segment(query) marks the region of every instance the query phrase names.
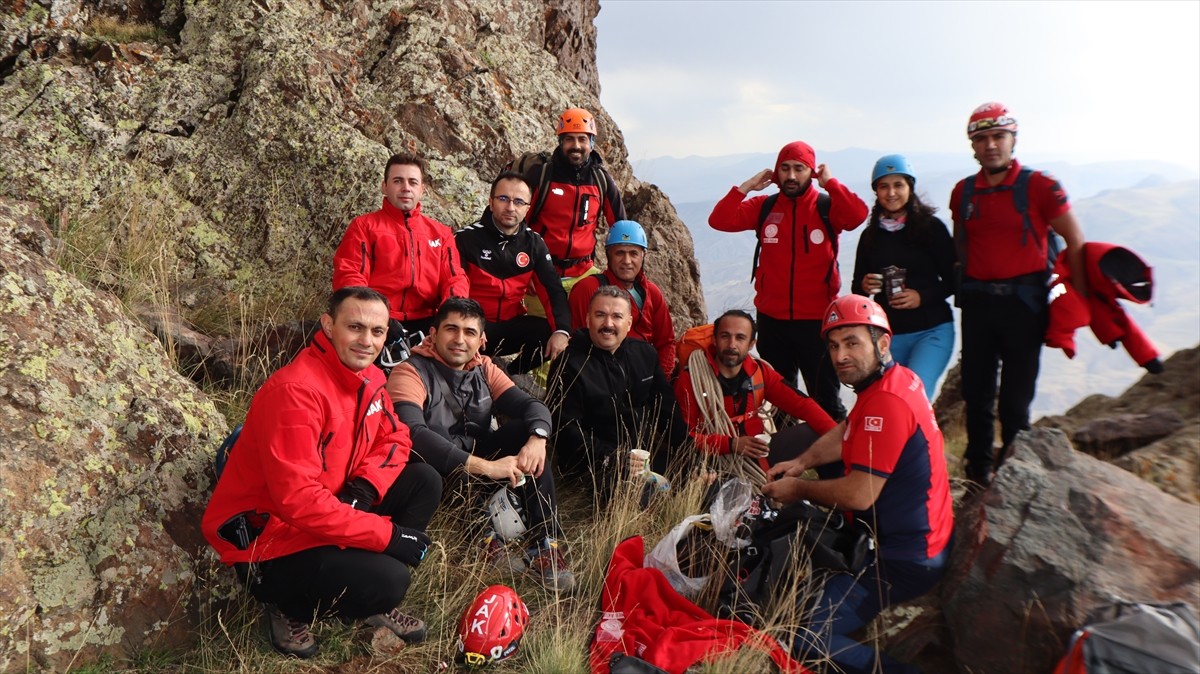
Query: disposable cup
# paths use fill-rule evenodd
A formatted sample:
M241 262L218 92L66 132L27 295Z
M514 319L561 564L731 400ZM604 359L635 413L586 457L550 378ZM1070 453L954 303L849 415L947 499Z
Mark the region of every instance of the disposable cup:
M650 472L650 465L649 461L650 455L649 451L642 449L634 449L630 450L630 459L640 459L642 463L642 467L638 474L645 475Z

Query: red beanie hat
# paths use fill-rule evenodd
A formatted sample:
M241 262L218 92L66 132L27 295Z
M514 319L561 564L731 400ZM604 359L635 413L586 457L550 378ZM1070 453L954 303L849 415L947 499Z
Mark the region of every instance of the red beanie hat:
M795 141L784 146L780 151L778 155L772 179L777 183L779 182L778 172L780 164L785 161L793 160L797 160L814 171L816 167L815 153L811 146L802 141Z

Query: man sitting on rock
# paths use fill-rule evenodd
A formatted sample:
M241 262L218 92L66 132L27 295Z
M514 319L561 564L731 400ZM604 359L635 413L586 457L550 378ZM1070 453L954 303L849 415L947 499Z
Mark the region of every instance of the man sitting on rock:
M856 390L857 402L839 432L827 434L796 459L775 465L768 475L783 478L765 485L762 493L785 503L806 499L834 509L853 511L856 521L874 532L878 550L876 562L859 576L840 574L829 577L813 610L808 627L796 636L792 654L801 659L829 658L839 671L852 673L916 671L851 638L886 607L928 593L943 575L950 555L953 514L943 450L943 439L920 379L910 370L894 363L889 352L891 330L882 306L863 296L849 295L836 299L827 310L821 331L840 381ZM799 479L806 469L841 459L845 476L826 480Z
M545 405L518 388L490 358L478 354L486 327L481 306L470 298L450 298L438 309L428 337L414 349L411 357L392 371L387 384L398 416L411 430L415 453L447 478L460 468L470 475L506 481L515 487L527 518L526 554L522 564L546 586L565 593L574 588L574 579L558 546L559 530L553 474L546 462L546 443L551 431L551 415ZM490 536L488 553L497 562L509 558L502 542ZM491 424L494 411L508 419L493 432Z
M814 401L793 388L766 362L748 355L756 342L757 326L751 314L740 310L728 310L713 323L713 342L704 352L708 367L720 388L725 413L736 431L736 436L706 430L704 413L693 388L694 377L688 363L681 363L681 372L675 384L675 393L696 445L703 452L715 455L737 455L758 462L764 469L783 460L794 458L817 438L833 428L836 424ZM758 436L764 432L764 422L759 411L767 401L804 423L783 430L768 441Z
M430 542L424 531L441 497L441 478L429 465L407 462L411 445L408 430L395 419L382 372L373 365L388 331L388 302L382 294L364 287L345 287L333 293L312 344L268 379L255 395L242 429L202 519L202 532L226 564L231 564L254 597L268 606L271 644L282 653L308 658L319 650L308 626L315 618L330 615L388 629L403 642L421 642L427 633L424 622L397 609L409 586L411 570L420 563Z
M687 440L687 429L680 415L670 383L659 364L657 351L649 343L628 335L631 325L632 303L628 293L618 286L607 285L597 288L591 297L586 329L576 331L563 354L552 363L548 399L557 403L557 433L555 441L555 461L565 473L589 474L602 491L609 492L625 464L625 457L618 450L642 449L651 450L651 466L654 472L665 474L676 449Z

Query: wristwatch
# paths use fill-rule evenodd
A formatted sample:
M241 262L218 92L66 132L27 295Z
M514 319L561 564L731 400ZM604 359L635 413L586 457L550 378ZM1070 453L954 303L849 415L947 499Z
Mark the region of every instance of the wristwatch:
M549 431L544 428L538 427L531 430L531 435L544 439L548 439L549 435Z

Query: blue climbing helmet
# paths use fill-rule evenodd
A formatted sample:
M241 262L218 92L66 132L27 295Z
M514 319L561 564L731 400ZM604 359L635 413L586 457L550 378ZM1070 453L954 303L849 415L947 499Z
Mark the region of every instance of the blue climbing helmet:
M871 182L873 188L877 181L881 178L891 175L902 175L908 177L914 186L917 178L907 159L903 155L895 154L884 156L877 160L872 171Z
M614 222L609 232L605 243L605 247L622 244L634 245L644 249L648 249L648 240L644 229L638 222L630 220L622 220Z

